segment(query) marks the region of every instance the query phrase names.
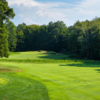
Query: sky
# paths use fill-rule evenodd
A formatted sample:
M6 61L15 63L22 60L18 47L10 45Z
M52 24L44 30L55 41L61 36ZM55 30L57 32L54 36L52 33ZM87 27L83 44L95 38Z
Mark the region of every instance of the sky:
M14 12L17 15L13 18L15 19L11 19L12 23L13 21L16 26L19 24L26 23L28 25L34 24L41 25L46 25L50 22L62 21L67 25L65 26L70 26L74 24L76 21L80 21L91 20L95 18L96 17L100 17L100 0L7 0L8 3L11 8L13 8Z

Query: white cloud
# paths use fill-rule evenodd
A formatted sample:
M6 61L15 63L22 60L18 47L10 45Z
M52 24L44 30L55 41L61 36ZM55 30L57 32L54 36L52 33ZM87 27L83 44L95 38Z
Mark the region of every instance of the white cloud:
M100 5L100 0L83 0L80 2L80 6L85 9L90 9L90 8L94 9L96 8L92 8L95 7L99 6L100 8L99 3Z
M21 14L18 15L20 16L18 17L23 18L23 15Z
M26 24L27 22L28 26L30 24L34 24L32 23L37 24L33 22L35 21L31 20L33 19L27 18L24 20Z
M19 6L22 5L28 7L35 6L39 6L39 3L35 1L31 0L8 0L9 5L12 6L10 5L15 5Z
M100 0L82 0L78 2L77 3L76 5L64 3L62 2L38 2L34 0L8 0L9 5L15 8L16 6L18 10L19 10L21 14L18 13L18 16L19 14L20 18L23 18L24 17L23 21L27 22L28 23L36 22L42 24L49 23L46 21L54 21L61 20L65 22L68 26L74 24L74 22L78 20L83 21L87 19L90 20L96 16L100 17L100 13L99 9L100 9L99 3L100 5Z
M65 14L58 11L46 10L39 10L37 13L39 16L44 18L47 17L55 20L59 20L66 21L67 23L67 19Z
M46 8L55 7L61 5L59 6L63 5L67 5L65 3L57 2L52 2L54 3L50 2L44 3L38 2L34 0L8 0L9 5L12 6L10 5L15 5L19 6L22 5L26 7L32 7L36 6L42 8L42 9Z

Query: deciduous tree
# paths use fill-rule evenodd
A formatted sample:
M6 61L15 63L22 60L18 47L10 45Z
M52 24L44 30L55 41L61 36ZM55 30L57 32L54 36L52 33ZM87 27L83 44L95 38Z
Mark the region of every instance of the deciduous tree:
M9 51L8 46L7 33L6 35L7 31L6 33L6 28L4 22L5 21L7 21L8 22L10 18L14 18L15 14L13 10L13 9L8 6L8 2L5 0L0 0L0 57L8 57L8 49Z

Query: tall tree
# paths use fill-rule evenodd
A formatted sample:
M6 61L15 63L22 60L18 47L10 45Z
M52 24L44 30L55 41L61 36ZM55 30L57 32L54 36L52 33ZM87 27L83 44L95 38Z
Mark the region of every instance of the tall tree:
M22 31L26 28L26 24L24 23L20 24L17 26L17 31L23 30Z
M7 30L8 36L9 50L11 51L15 51L16 49L16 44L17 40L16 35L16 26L12 23L14 22L9 21L11 22L6 23L7 28L8 26Z
M9 51L8 46L8 42L7 38L6 29L4 22L5 21L7 21L8 22L10 18L14 18L15 14L13 10L13 9L8 6L8 2L5 0L0 0L0 57L8 57L8 49Z
M19 51L24 51L25 50L24 47L25 49L24 38L25 40L24 34L22 30L21 30L17 32L17 43L16 50Z

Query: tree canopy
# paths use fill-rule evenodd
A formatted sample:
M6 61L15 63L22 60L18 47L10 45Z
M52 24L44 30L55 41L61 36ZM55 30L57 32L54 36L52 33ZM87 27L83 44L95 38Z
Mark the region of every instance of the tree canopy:
M0 0L0 57L8 57L8 49L9 51L8 46L8 42L7 37L8 39L7 33L6 35L7 31L6 26L5 27L4 21L8 22L10 18L14 18L15 14L13 11L13 9L8 6L8 2L5 0Z
M26 51L43 50L54 51L58 52L62 52L70 55L70 57L80 58L89 59L96 59L96 60L100 59L100 18L96 18L90 21L87 20L82 22L78 21L72 26L68 27L66 25L63 21L51 22L48 23L48 25L37 25L33 24L31 25L27 25L24 23L20 24L17 26L14 25L13 22L9 21L10 18L14 18L15 14L13 10L13 9L8 6L8 2L5 0L0 0L0 57L8 57L8 50L13 51ZM6 23L6 24L4 23L5 21ZM9 47L8 45L9 43Z

